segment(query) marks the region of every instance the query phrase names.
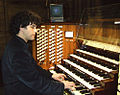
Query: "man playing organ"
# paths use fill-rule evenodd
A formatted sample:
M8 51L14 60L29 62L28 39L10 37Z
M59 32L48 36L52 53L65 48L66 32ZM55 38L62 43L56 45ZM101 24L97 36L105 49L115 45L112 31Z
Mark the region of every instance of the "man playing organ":
M13 36L13 37L9 42L6 47L2 61L2 69L5 92L5 95L63 95L64 89L69 89L73 90L75 86L76 85L72 82L66 81L64 80L65 76L64 74L53 74L45 70L38 66L37 65L30 52L29 53L27 42L30 40L34 40L35 36L36 28L36 24L37 26L39 22L40 24L40 20L39 16L38 16L32 12L26 11L22 11L24 12L17 13L11 20L10 29L11 29L10 31Z

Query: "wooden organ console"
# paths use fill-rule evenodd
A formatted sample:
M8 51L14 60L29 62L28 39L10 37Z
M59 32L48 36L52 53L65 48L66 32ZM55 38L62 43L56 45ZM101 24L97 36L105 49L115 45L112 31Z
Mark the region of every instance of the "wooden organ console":
M39 28L36 36L36 40L34 41L32 47L33 45L33 55L34 59L39 63L37 64L41 66L45 69L49 69L49 67L53 66L55 64L61 64L61 59L69 57L68 56L68 54L72 53L74 48L76 48L75 38L71 39L68 39L64 37L66 31L74 31L74 36L76 35L75 30L76 32L76 25L66 24L65 25L61 24L56 25L52 24L54 25L43 25Z
M53 73L63 73L67 76L66 80L72 81L75 82L76 86L76 91L70 91L69 89L65 90L64 95L117 95L118 76L119 66L119 57L120 47L113 45L105 43L94 41L83 39L77 39L74 37L71 39L67 39L64 37L65 29L67 29L68 29L68 25L67 28L63 25L55 25L57 26L51 25L46 25L41 27L37 34L37 38L36 43L34 41L34 46L36 46L33 50L36 51L35 55L33 56L37 55L35 58L39 64L37 65L39 65L46 69L46 68L50 68L52 66L56 68L53 70L49 70ZM66 46L65 42L72 40L72 44L69 45L71 46ZM72 47L72 50L68 53L67 50ZM76 43L73 48L73 43ZM58 27L58 29L55 28ZM76 36L76 34L73 35ZM66 55L67 52L67 57Z

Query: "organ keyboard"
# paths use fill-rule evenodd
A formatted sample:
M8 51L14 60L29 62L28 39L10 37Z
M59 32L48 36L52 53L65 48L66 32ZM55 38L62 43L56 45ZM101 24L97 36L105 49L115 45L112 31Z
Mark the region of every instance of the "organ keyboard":
M76 82L76 90L74 91L69 90L71 89L67 89L64 91L64 95L92 95L91 91L89 89L82 85L78 83L78 85ZM71 76L70 78L68 74L67 76L67 80L72 81L76 81L74 80L73 79L73 77L71 80ZM50 72L52 73L56 73L56 71L51 70ZM60 65L59 64L59 66L60 66ZM65 68L64 69L65 71ZM60 72L60 71L59 70L59 72Z
M81 47L75 50L74 53L69 55L69 58L61 60L61 64L56 65L55 72L60 73L64 73L68 78L68 80L73 81L74 81L78 88L76 88L76 91L65 90L65 92L68 93L64 95L116 95L117 91L117 79L118 79L119 59L117 59L119 55L119 53L111 51L105 50L95 48L95 47L88 46L84 47L81 44ZM109 53L108 54L104 54L104 51L105 51L105 53ZM95 49L96 50L91 50L91 49ZM99 50L100 50L100 54L99 51ZM112 54L111 56L109 55ZM107 56L108 55L110 56Z
M88 87L89 89L93 89L96 88L95 86L84 80L84 77L85 75L83 74L83 75L81 74L82 76L79 77L78 75L80 75L80 72L72 72L76 70L71 71L67 69L61 65L58 65L57 67L64 71L64 72L67 73L69 76L72 76L75 79L81 83L83 83L86 87ZM92 78L91 78L91 82L92 82ZM81 79L80 77L82 77ZM77 75L78 74L78 75Z
M76 63L74 63L66 59L64 59L63 61L77 68L77 69L79 69L80 71L83 71L89 75L92 75L92 77L94 77L96 79L100 81L110 77L102 76L102 74L100 75L100 72L98 73L99 75L94 74L93 72L89 71L89 68L87 69L84 68L85 68L78 65ZM101 73L102 73L102 72Z
M82 61L94 66L104 70L104 71L111 72L114 70L108 68L96 63L83 58L77 56L73 54L69 55L73 57L74 57Z
M99 58L106 61L113 63L117 65L119 65L118 61L108 58L107 57L101 56L97 54L91 53L83 50L77 49L76 51L86 54L90 55L94 57Z

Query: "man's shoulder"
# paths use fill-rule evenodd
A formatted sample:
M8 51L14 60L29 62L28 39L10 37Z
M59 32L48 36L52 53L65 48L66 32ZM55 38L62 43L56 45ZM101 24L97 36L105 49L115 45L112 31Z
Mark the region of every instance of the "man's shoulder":
M9 48L18 49L22 49L23 45L21 45L20 41L14 37L8 42L7 47Z

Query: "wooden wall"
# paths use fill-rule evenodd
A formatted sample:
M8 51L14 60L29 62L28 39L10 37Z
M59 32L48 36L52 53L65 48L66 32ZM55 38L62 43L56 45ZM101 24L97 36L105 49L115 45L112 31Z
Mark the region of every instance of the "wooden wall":
M96 20L92 20L94 21L89 21L87 25L80 26L78 27L79 31L78 33L79 37L78 35L79 38L83 38L95 41L98 41L111 44L120 46L120 26L119 24L117 25L114 24L114 21L110 22L102 21L103 22L99 22Z
M0 43L0 58L1 60L2 53L3 53L6 41L5 37L7 37L7 35L5 29L6 31L5 23L6 25L5 21L4 8L4 2L2 1L0 1L0 40L1 38Z

